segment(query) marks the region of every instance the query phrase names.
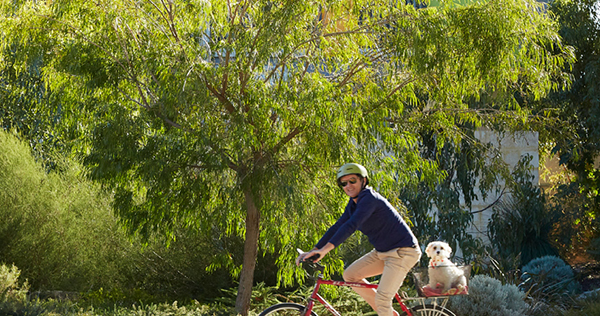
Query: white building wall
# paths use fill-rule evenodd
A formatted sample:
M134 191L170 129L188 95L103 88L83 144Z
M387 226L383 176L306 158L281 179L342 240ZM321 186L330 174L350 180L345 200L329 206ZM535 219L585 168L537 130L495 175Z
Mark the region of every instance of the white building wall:
M539 166L538 133L528 131L502 136L488 129L481 129L475 132L475 137L479 140L485 143L490 143L501 152L503 159L509 166L511 170L514 168L523 156L528 155L532 155L531 165L534 178L533 183L539 184ZM501 189L499 193L494 191L488 193L487 199L482 199L479 193L480 198L472 202L472 212L475 212L472 226L469 233L487 242L487 225L492 213L491 207L483 212L477 212L486 208L497 200L502 191ZM504 191L504 196L508 195L508 191Z

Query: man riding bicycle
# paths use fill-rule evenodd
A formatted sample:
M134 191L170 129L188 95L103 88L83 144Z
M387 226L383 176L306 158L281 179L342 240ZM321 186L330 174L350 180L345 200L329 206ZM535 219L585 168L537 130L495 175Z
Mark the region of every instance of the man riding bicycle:
M377 291L365 288L352 288L381 316L394 316L399 314L392 309L392 299L402 284L408 272L419 260L421 256L421 251L416 238L406 223L389 201L369 186L368 172L364 166L354 163L347 163L340 168L337 173L337 182L340 188L349 196L349 200L342 215L327 231L311 251L300 254L296 260L297 265L306 258L317 257L314 261L319 261L329 252L346 240L351 234L358 230L364 233L368 238L374 249L353 263L344 270L343 279L350 282L369 283L365 278L381 275Z

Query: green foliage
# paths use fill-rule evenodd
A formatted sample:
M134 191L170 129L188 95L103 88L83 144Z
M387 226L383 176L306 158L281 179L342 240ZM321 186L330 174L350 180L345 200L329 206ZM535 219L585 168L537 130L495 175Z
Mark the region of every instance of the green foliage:
M445 240L456 250L458 245L463 253L463 262L470 262L482 246L481 242L467 232L473 218L471 211L471 205L474 200L480 198L485 199L488 192L498 188L498 183L503 179L510 181L507 177L506 165L493 150L490 144L485 144L475 139L473 126L459 126L467 136L458 145L448 141L440 147L436 140L436 133L430 130L422 130L421 156L431 161L435 161L440 173L439 178L427 177L415 186L406 186L400 196L411 211L411 218L415 226L413 230L421 243L425 245L430 241L439 240ZM479 159L482 157L491 157L491 159ZM422 260L427 261L427 257L423 256ZM435 208L438 212L431 212Z
M579 283L576 280L572 268L561 259L554 256L544 256L533 260L524 266L523 265L521 280L524 282L519 286L532 297L538 300L543 300L552 302L567 301L565 298L578 292L581 290Z
M306 298L311 296L313 285L304 285L286 291L275 287L265 287L264 284L260 284L253 289L252 308L257 314L269 307L278 303L291 302L301 304L306 304ZM320 288L319 293L338 311L343 315L360 315L373 313L372 308L355 292L350 287L330 286L325 285ZM329 313L322 304L315 304L314 311L319 315L325 315ZM235 293L233 290L230 293L232 297Z
M164 304L155 304L144 306L135 306L131 309L125 308L119 308L109 312L112 315L119 316L140 315L138 314L173 316L224 316L239 315L230 307L226 307L218 305L208 306L210 305L202 305L197 303L194 305L189 305L178 306L177 302L170 304L162 303Z
M56 171L47 174L31 155L29 147L12 135L0 130L0 216L2 220L0 226L0 261L14 263L21 268L23 275L30 280L32 288L51 290L58 288L69 291L86 290L99 284L110 286L120 282L115 263L123 259L122 252L116 250L126 242L110 212L108 201L102 194L98 186L82 179L81 174L85 172L77 164L58 160Z
M596 301L586 303L581 309L570 309L561 314L563 316L569 316L590 315L596 315L600 314L600 302L596 300Z
M558 220L559 214L552 209L547 208L545 204L545 197L538 186L532 183L533 177L530 170L529 163L531 157L526 157L521 160L512 173L515 182L506 183L511 193L495 207L494 205L491 220L488 224L488 235L498 258L502 258L499 262L505 271L511 268L510 263L516 258L520 258L520 265L523 265L535 258L547 255L556 255L557 252L550 242L550 233L554 225Z
M563 137L559 137L553 152L558 153L562 164L564 164L581 178L577 180L587 192L598 196L592 192L598 188L598 171L594 166L594 162L600 153L600 130L597 123L600 113L600 107L598 83L600 79L600 26L597 19L598 0L562 0L553 2L550 8L551 12L556 15L561 27L559 32L567 44L573 46L577 59L570 71L574 79L570 89L563 91L551 99L560 111L559 115L564 124L572 124L573 134L568 134Z
M419 156L423 130L439 150L446 142L458 147L466 136L460 126L501 126L508 129L520 129L529 122L529 109L519 105L514 95L530 95L537 100L563 78L562 67L572 59L570 50L562 46L553 21L546 14L537 14L543 8L537 1L504 0L459 7L448 3L434 9L418 10L402 2L390 7L389 1L252 1L231 3L223 1L150 2L125 0L88 2L59 0L50 2L0 0L1 53L14 46L12 67L26 72L36 60L43 59L43 84L57 93L58 102L38 103L47 110L60 104L61 115L56 127L76 154L84 156L94 178L102 181L116 194L113 206L129 231L150 239L156 232L172 237L177 228L194 228L208 240L241 237L245 241L242 259L233 248L223 247L215 250L213 267L224 267L240 278L240 301L248 302L258 251L277 254L281 282L291 284L299 270L292 267L296 247L309 249L341 211L344 198L332 180L335 167L346 161L363 162L373 173L373 184L401 210L399 195L402 187L417 184L425 178L444 179L436 161ZM464 227L469 220L468 212L461 211L442 220ZM455 201L455 189L435 198ZM471 107L472 100L483 100L486 105ZM334 258L328 259L338 271L342 265Z
M527 310L527 305L525 302L525 294L519 290L517 286L510 284L503 285L500 281L485 275L475 275L469 282L469 295L461 295L455 296L449 301L448 308L457 314L457 316L478 315L485 316L496 316L525 315Z
M594 238L590 243L589 249L586 251L596 260L600 260L600 238Z
M489 276L502 282L502 284L519 284L521 275L520 268L520 256L505 258L500 258L496 259L486 252L486 255L478 259L474 269L477 274L484 274Z
M171 242L168 249L164 237L152 237L145 246L136 238L128 238L118 224L109 206L111 198L95 184L85 178L85 170L79 164L56 157L54 170L48 173L32 156L28 145L22 142L14 135L0 131L0 219L0 261L17 264L34 291L60 290L85 292L84 297L97 306L143 301L148 302L165 299L188 299L211 300L219 295L219 288L229 287L233 283L225 270L206 271L212 260L213 249L230 243L241 249L239 239L222 239L217 243L190 229L178 228L174 233L176 240ZM272 259L261 257L260 263L265 272L256 276L274 282L276 273L272 266Z
M596 162L600 156L600 128L597 123L600 118L600 91L599 87L600 77L600 23L598 23L598 0L560 0L551 2L550 10L560 24L560 34L565 43L573 47L577 60L568 70L574 80L568 89L550 94L548 99L541 105L544 109L553 108L555 115L563 126L569 127L568 131L563 129L557 130L551 128L540 132L540 140L542 144L549 144L551 155L559 156L561 166L565 166L571 174L568 181L557 187L557 200L555 204L565 212L565 220L557 237L566 247L565 255L575 255L583 250L590 240L600 236L600 226L598 222L600 213L600 171Z
M168 241L162 236L153 236L145 245L138 239L133 238L133 244L126 249L129 260L124 261L128 266L122 266L121 272L131 284L125 284L116 289L105 288L105 294L111 293L122 297L119 301L136 303L136 301L151 302L161 302L165 300L177 300L184 302L194 299L204 302L209 302L221 296L220 289L232 287L234 283L228 271L224 269L210 269L210 265L214 262L212 256L213 252L224 244L236 249L228 244L233 244L237 246L237 251L241 252L241 241L237 240L225 239L218 241L206 238L201 234L191 229L178 228L174 231L175 241ZM260 256L258 260L258 266L262 271L256 275L257 282L264 280L275 283L276 272L271 258ZM99 295L100 299L108 304L114 302L111 297Z
M54 153L58 151L68 152L73 148L78 149L82 144L80 137L84 132L81 127L84 122L85 114L77 120L72 120L71 110L74 109L82 115L86 107L81 105L79 98L65 98L65 94L60 89L56 90L46 83L44 75L44 56L32 54L25 65L20 62L23 51L27 49L27 43L12 41L6 45L0 46L0 105L0 128L9 131L16 131L31 147L36 158L44 162L47 168L54 168Z
M598 217L593 214L593 207L588 203L590 202L581 191L582 186L576 181L557 186L556 193L551 197L549 206L553 209L552 211L561 215L550 236L557 246L561 257L569 260L585 254L588 248L593 247L593 240L599 236L599 226ZM588 254L593 256L593 253Z
M33 301L28 298L29 294L29 286L27 280L23 281L20 270L15 265L9 266L2 264L0 267L0 314L5 315L47 315L52 313L61 314L66 310L54 301L45 302L41 302L37 300ZM74 304L67 304L72 306Z
M11 313L20 308L26 301L28 290L29 290L27 281L23 282L19 280L20 275L20 271L17 267L13 265L9 267L3 263L0 267L0 313L7 314Z
M15 66L17 52L20 48L13 46L6 46L2 55L4 59L0 63L0 105L0 128L7 130L13 129L23 135L27 135L27 139L32 147L41 155L45 154L56 143L50 132L51 127L46 124L52 121L52 114L42 112L44 108L38 104L48 101L48 94L41 75L42 58L32 62L24 69Z
M120 316L153 315L168 316L226 316L239 315L230 307L226 307L218 304L210 305L206 305L196 302L189 304L180 306L177 302L142 305L137 304L127 307L114 305L108 308L80 307L76 302L68 301L41 301L28 301L10 310L6 309L0 310L3 314L10 315L27 315L36 316L51 315L74 316L107 316L105 315Z
M561 314L561 316L566 316L589 315L600 315L600 293L596 292L595 294L587 296L584 300L577 302L576 306L568 310Z

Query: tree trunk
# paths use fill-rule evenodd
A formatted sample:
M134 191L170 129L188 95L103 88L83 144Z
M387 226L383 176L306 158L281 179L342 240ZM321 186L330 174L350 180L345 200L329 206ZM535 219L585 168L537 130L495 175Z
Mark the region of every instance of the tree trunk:
M238 292L236 300L236 311L243 316L247 316L249 311L251 298L254 272L256 265L258 246L260 215L255 203L254 197L251 191L251 188L247 187L244 191L247 212L246 219L246 227L244 248L243 263L239 283Z

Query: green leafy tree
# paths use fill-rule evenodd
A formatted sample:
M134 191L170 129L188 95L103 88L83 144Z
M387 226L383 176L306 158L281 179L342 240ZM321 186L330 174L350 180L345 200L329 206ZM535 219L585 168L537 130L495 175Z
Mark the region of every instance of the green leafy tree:
M600 2L596 0L567 1L562 0L553 2L550 11L556 15L561 26L560 33L566 43L574 47L577 60L573 65L571 72L573 79L570 89L562 91L558 94L553 94L551 101L559 107L562 121L573 126L573 134L569 134L570 138L562 138L554 136L559 139L554 150L559 153L562 163L581 177L580 182L594 192L594 196L598 196L597 190L598 186L599 171L594 168L594 163L600 153L600 128L597 123L600 112Z
M485 144L475 138L472 126L459 124L458 127L464 135L460 143L447 142L440 146L436 142L436 134L432 131L424 128L420 135L422 142L420 147L421 157L435 162L443 176L439 181L433 183L427 180L421 181L418 185L405 187L401 195L402 200L406 203L411 211L413 220L416 224L413 230L423 243L438 240L445 240L455 249L461 248L464 262L468 262L483 249L481 241L468 233L473 217L474 212L471 207L473 201L480 198L486 198L489 192L502 190L501 181L508 183L514 180L507 173L508 167L492 144ZM426 265L428 258L424 256L421 261ZM435 208L437 212L431 212Z
M0 105L0 127L6 130L15 130L26 137L37 154L41 156L56 143L49 123L52 119L53 115L46 113L40 113L45 107L38 104L48 102L48 94L40 71L42 58L31 62L23 68L15 67L16 55L19 50L14 44L3 48L3 59L0 63Z
M570 174L569 179L556 187L556 193L551 200L552 205L564 214L562 222L557 228L555 235L556 240L561 246L565 257L582 252L591 239L600 237L600 226L598 220L600 213L600 170L597 163L600 158L600 127L598 123L600 116L600 0L559 0L551 3L550 12L556 16L560 26L559 33L566 43L573 47L577 60L568 70L573 79L569 89L558 91L549 95L543 102L544 109L553 108L555 115L562 124L570 127L569 131L550 129L544 130L540 135L541 142L550 145L549 152L553 155L558 155L561 165L565 167Z
M556 26L535 1L502 0L462 7L444 4L438 8L419 10L403 2L375 1L83 1L1 1L1 48L19 47L16 69L26 69L34 60L43 59L44 84L61 93L61 124L83 131L70 143L94 169L93 175L114 189L116 211L129 230L148 237L154 230L171 235L175 226L194 227L217 242L222 236L244 236L244 258L235 258L227 247L215 255L215 266L227 266L240 277L236 308L242 315L248 312L254 270L258 251L278 252L283 282L292 281L292 260L297 246L308 248L341 211L345 199L332 180L335 168L345 161L362 162L370 169L376 186L399 207L399 189L423 179L443 179L436 162L419 156L422 126L433 132L437 149L447 142L459 144L466 135L456 126L469 123L473 128L500 123L504 128L522 128L530 112L519 105L514 95L544 96L557 80L563 80L562 67L571 57L556 35ZM485 96L486 106L471 108L469 102Z

